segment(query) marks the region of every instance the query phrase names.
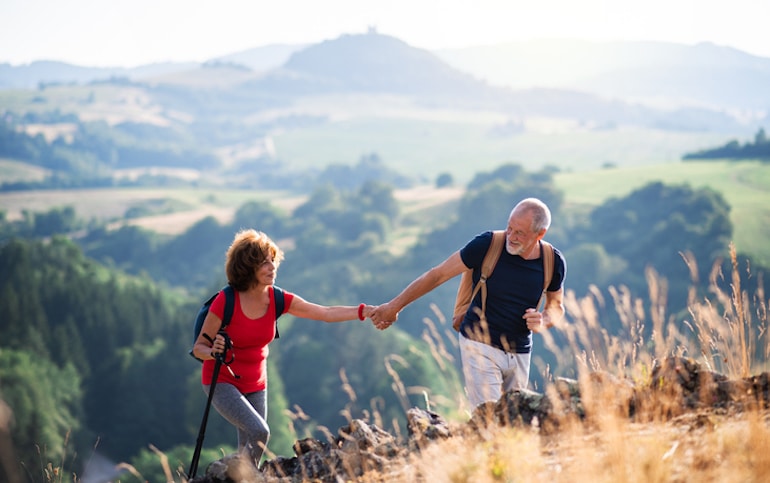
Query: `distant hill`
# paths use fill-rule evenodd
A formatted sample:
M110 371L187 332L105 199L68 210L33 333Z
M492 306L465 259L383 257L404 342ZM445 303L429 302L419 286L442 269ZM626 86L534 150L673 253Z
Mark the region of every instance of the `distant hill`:
M132 68L117 67L93 67L76 65L55 61L42 60L23 65L13 66L6 63L0 64L0 89L35 89L41 84L85 84L96 81L104 81L113 78L125 78L135 81L144 81L158 78L164 80L173 79L175 75L187 75L192 71L213 64L230 64L258 72L268 71L282 66L293 53L306 47L306 44L287 45L275 44L250 49L211 59L201 64L193 62L171 62L145 65Z
M586 92L576 88L538 87L515 89L509 86L496 85L450 65L433 52L413 47L394 37L371 32L364 34L346 35L311 46L293 53L283 67L242 85L243 89L254 92L269 92L291 97L335 93L381 93L411 96L428 105L487 109L506 113L515 118L531 116L563 117L608 126L620 124L635 124L667 129L703 130L735 128L735 120L728 115L695 107L665 113L596 92Z
M273 44L245 50L213 59L210 60L213 62L222 62L239 64L247 67L257 72L268 71L283 66L292 54L307 47L307 44Z
M36 61L26 65L15 66L5 63L0 65L0 89L34 89L43 84L84 84L96 81L102 81L114 78L126 78L137 80L186 70L199 65L194 63L173 63L151 64L134 68L128 68L116 67L112 68L84 67L56 61Z
M696 106L722 109L727 108L761 111L770 111L770 58L757 57L735 49L707 43L690 46L672 43L650 42L596 42L569 40L539 40L436 51L439 57L454 67L473 74L495 85L502 85L517 89L543 87L575 90L637 102L641 101L658 106Z
M399 94L426 96L466 96L475 97L485 94L499 93L499 89L489 87L483 82L448 65L431 52L413 47L394 37L371 32L363 35L346 35L314 45L293 54L284 66L285 70L297 73L331 88L342 91L384 92Z
M260 96L260 104L286 103L299 96L333 93L379 93L412 96L429 105L475 107L507 112L514 116L541 115L574 118L595 123L628 123L671 129L700 130L733 130L738 122L763 123L770 119L770 89L770 59L755 57L739 51L705 43L692 47L675 44L641 42L609 43L566 41L522 42L433 52L415 48L396 38L373 32L344 36L312 45L269 45L214 58L202 64L188 63L155 64L133 68L91 68L44 60L20 67L0 63L0 88L37 88L40 84L85 83L116 78L195 89L217 90L216 97L231 105L249 106L248 99ZM207 108L216 108L207 98ZM214 69L212 65L231 68Z
M397 92L415 94L479 95L480 82L494 95L500 95L492 88L529 89L559 89L665 108L688 107L741 110L743 116L760 118L770 110L770 59L751 55L736 49L705 43L692 46L657 42L599 42L568 40L538 40L430 51L414 48L395 38L371 32L367 34L346 35L314 45L296 44L277 44L258 47L211 59L204 64L218 63L240 65L260 74L271 73L261 86L292 91L356 90ZM160 78L165 81L180 73L186 76L203 66L195 63L162 63L130 68L97 68L43 60L24 65L0 64L0 89L15 88L31 89L43 84L85 83L124 77L136 81Z

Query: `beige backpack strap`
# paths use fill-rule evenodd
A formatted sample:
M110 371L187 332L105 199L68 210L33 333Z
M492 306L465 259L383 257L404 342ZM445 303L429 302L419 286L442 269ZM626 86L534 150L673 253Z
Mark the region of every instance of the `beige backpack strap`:
M494 231L492 241L483 261L482 266L480 279L471 297L471 301L480 288L481 292L481 305L482 317L486 312L486 307L487 289L486 282L493 272L502 251L503 243L505 239L505 231Z
M472 275L472 269L467 269L462 274L456 297L453 315L453 328L458 331L468 307L467 301L471 300L471 293L473 288Z
M548 242L541 240L541 255L543 260L544 280L544 284L542 294L539 302L538 307L542 305L545 299L547 289L552 280L554 265L554 253L553 246Z
M486 281L491 275L502 251L502 247L505 240L505 231L494 231L491 243L482 262L480 281L473 288L472 275L473 270L469 269L463 272L457 294L453 316L453 328L459 331L459 327L470 304L477 293L481 290L482 306L482 313L485 313L486 298Z

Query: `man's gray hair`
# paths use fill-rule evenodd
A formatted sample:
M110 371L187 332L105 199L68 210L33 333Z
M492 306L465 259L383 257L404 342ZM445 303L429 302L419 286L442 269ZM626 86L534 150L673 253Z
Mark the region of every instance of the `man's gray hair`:
M551 219L551 215L550 210L546 204L537 198L527 198L520 201L513 209L510 215L512 216L514 212L533 212L533 224L532 228L533 232L539 232L550 227Z

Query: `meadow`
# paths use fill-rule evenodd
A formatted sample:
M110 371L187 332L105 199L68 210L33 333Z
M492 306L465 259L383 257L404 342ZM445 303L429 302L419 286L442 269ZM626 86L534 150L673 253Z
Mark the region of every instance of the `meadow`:
M520 119L506 117L498 113L456 112L438 119L426 119L415 109L398 118L366 117L352 118L284 132L273 136L276 154L299 168L349 162L374 151L393 169L432 181L439 173L449 172L463 185L479 171L490 171L504 163L522 164L533 171L550 165L566 172L591 172L604 166L651 166L678 162L684 153L725 143L726 134L712 132L700 133L669 131L637 127L603 127L566 120L535 118Z

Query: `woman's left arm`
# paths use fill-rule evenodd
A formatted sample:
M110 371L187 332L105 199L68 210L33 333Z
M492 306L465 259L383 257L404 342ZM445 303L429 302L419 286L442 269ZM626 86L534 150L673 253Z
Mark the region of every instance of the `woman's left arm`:
M297 317L322 321L327 322L340 322L352 320L364 320L369 314L374 307L365 305L362 308L360 305L354 306L326 306L317 304L307 301L295 293L287 312L292 315Z

